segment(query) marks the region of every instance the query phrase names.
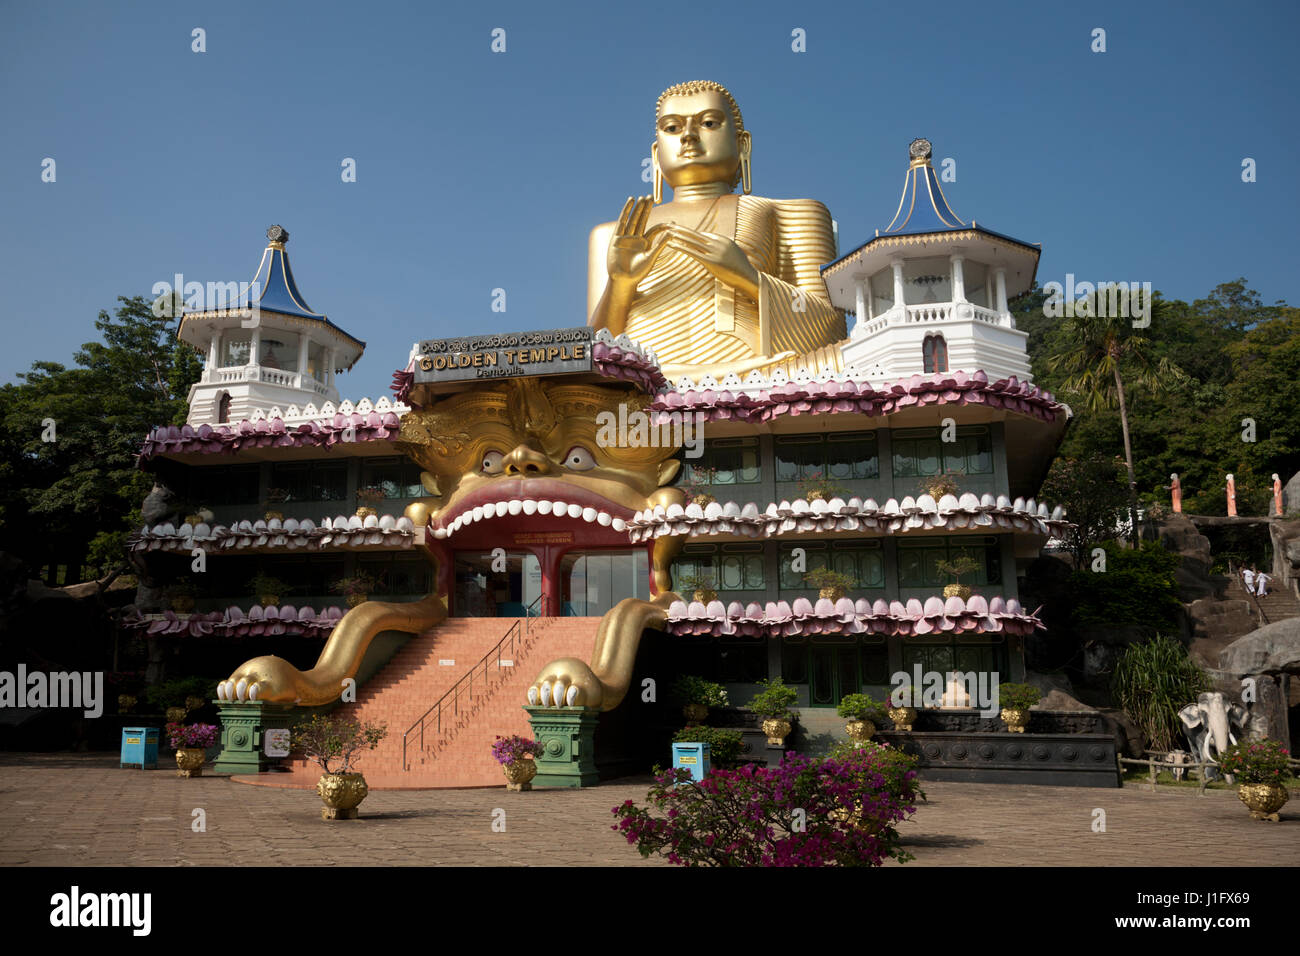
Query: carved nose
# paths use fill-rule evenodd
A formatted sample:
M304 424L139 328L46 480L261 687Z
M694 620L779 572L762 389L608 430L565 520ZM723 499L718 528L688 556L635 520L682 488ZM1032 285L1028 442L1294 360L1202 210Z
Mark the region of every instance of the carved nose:
M503 459L503 472L512 477L528 477L548 474L552 471L551 464L548 458L539 452L525 445L520 445Z

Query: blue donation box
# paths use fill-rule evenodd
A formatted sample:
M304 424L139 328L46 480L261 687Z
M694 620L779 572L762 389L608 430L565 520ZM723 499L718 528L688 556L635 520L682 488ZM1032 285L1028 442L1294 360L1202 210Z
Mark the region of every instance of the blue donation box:
M158 760L159 732L158 728L126 727L123 731L120 761L120 767L134 767L142 769L156 769Z
M684 768L690 770L693 780L700 781L710 772L710 745L706 742L682 742L673 744L673 769Z

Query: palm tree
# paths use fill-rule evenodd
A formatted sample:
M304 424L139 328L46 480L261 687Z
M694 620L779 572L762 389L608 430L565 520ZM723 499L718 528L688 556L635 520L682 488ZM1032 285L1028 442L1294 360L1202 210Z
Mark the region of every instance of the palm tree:
M1082 299L1074 305L1073 315L1065 319L1061 349L1047 359L1047 367L1053 374L1065 376L1060 388L1062 392L1083 396L1087 409L1093 412L1118 406L1122 430L1129 491L1129 505L1133 544L1137 534L1137 496L1125 385L1125 373L1130 385L1140 385L1155 393L1167 391L1183 383L1187 375L1166 359L1153 357L1150 340L1133 327L1132 319L1122 314L1099 314L1104 312L1123 313L1131 310L1098 308L1105 304L1104 289ZM1151 322L1159 321L1167 315L1165 302L1157 299L1151 305Z

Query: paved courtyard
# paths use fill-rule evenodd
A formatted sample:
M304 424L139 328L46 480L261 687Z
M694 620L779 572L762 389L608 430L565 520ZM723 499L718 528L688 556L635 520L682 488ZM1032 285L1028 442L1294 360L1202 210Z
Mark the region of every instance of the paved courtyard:
M614 804L645 797L646 781L614 783L587 790L541 790L513 794L503 790L378 791L368 795L356 822L322 822L315 792L248 786L217 775L181 780L171 768L149 771L119 769L114 754L0 754L0 865L105 866L128 865L596 865L639 866L666 865L657 860L645 861L610 828ZM1284 808L1282 823L1253 822L1233 792L1157 792L1131 787L1119 790L940 783L925 784L929 799L901 829L916 866L1294 865L1300 858L1300 797ZM195 809L204 810L206 833L191 830ZM1106 832L1093 832L1094 809L1105 811ZM504 810L505 832L493 831L494 811Z

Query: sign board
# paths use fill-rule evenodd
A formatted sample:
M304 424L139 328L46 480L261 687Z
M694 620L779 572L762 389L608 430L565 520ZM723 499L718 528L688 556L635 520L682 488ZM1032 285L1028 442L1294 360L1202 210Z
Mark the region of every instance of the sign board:
M266 757L286 757L290 755L290 729L268 729L263 732L264 752Z
M455 666L455 659L440 659L438 663L441 666Z
M580 372L591 372L593 332L588 326L572 328L420 341L415 362L414 383L419 384Z
M513 659L499 659L499 667L502 668L509 667L513 667L514 663Z

